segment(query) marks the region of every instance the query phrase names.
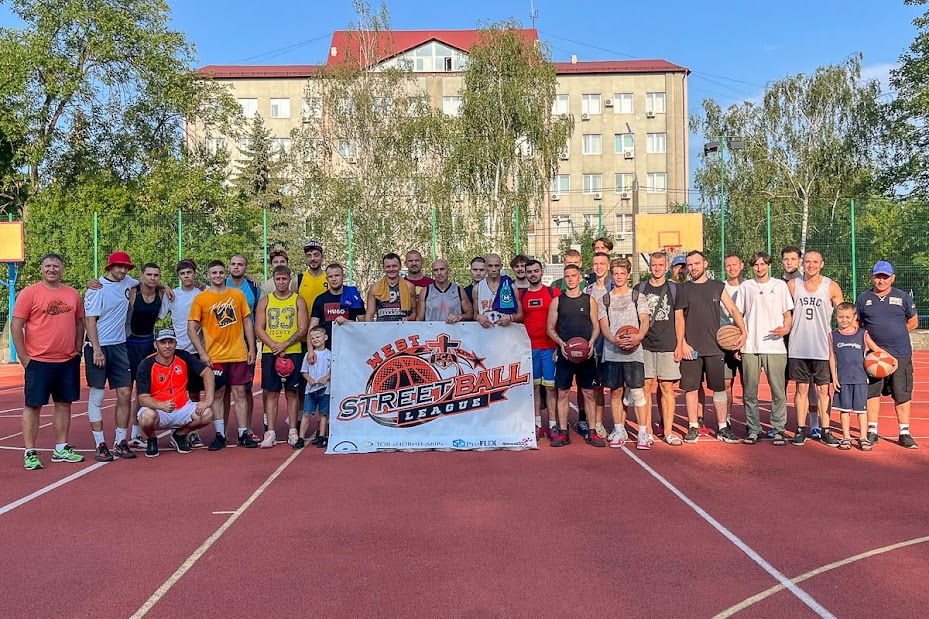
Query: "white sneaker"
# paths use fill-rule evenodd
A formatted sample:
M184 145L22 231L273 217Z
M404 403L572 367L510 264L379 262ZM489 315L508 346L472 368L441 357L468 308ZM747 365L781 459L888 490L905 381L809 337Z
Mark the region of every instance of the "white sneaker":
M259 443L259 448L270 448L276 446L276 433L272 430L268 430L270 431L265 432L264 437L260 444Z
M602 423L598 423L596 426L596 432L600 438L604 438L604 439L608 437L608 433Z
M290 428L288 432L288 443L291 447L296 443L299 437L298 431L294 428Z
M129 447L133 449L145 449L147 446L147 441L141 435L137 435L137 436L128 441Z
M622 428L618 428L613 431L609 436L609 446L612 448L621 448L627 439L627 435L626 431Z
M639 450L648 450L652 447L647 433L639 433L636 448Z

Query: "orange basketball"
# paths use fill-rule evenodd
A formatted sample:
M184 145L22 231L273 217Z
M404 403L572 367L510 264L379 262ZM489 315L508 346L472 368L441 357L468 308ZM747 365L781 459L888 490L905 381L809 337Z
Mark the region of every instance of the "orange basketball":
M639 328L631 325L627 325L622 327L621 327L616 331L615 336L617 339L621 339L625 337L632 336L638 334ZM638 343L630 347L621 346L619 347L626 351L631 351L635 350L639 347Z
M720 348L726 351L735 351L737 342L741 337L741 332L739 328L733 325L726 325L719 328L716 335L716 341Z
M895 372L898 366L897 360L892 356L883 352L871 352L866 355L864 364L866 372L871 376L875 378L885 378Z

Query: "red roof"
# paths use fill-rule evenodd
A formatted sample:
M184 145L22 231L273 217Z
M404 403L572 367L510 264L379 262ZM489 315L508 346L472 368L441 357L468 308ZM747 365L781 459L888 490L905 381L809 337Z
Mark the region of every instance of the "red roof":
M196 70L197 73L217 79L244 78L308 78L316 74L321 67L317 65L208 65Z
M590 61L573 63L569 62L554 62L558 75L583 74L637 73L673 73L677 72L690 73L690 69L662 60L616 60L614 61Z
M431 41L435 40L462 51L467 51L479 40L480 30L425 30L421 31L392 31L392 42L388 36L378 39L378 58L374 59L372 64L379 62L418 47ZM334 31L326 64L334 64L346 57L346 52L351 52L352 56L358 57L358 37L373 34L369 31L354 32L346 31ZM534 41L538 40L538 32L534 29L525 29L521 31L527 40Z

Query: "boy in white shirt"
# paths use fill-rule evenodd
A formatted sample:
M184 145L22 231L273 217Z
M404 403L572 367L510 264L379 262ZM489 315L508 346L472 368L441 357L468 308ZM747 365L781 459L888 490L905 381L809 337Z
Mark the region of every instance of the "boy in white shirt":
M303 415L300 425L300 435L293 448L302 449L305 445L305 439L308 429L310 416L319 412L319 421L318 436L315 443L318 448L327 448L328 438L329 395L331 364L331 352L325 346L328 338L324 327L316 326L309 330L309 339L317 360L311 364L305 355L301 369L301 373L306 383L305 399Z

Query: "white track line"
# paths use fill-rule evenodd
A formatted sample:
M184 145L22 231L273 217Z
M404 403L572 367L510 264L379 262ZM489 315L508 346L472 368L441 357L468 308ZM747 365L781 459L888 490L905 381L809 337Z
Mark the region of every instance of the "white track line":
M196 563L211 547L235 522L294 460L303 450L295 452L270 475L260 487L256 489L248 499L205 541L183 563L129 619L139 619L145 616Z
M2 410L0 410L0 414L6 413L17 412L17 411L21 413L24 407L20 406L19 407ZM83 404L88 402L85 400L80 400L78 401L72 402L72 405L77 404ZM108 398L104 398L104 402L110 401L114 401L116 397L112 397Z
M822 566L791 579L794 584L799 583L819 575L861 560L913 545L929 542L929 535L875 549ZM713 619L726 619L734 614L783 590L785 586L778 584L731 607L716 615Z
M71 482L109 463L98 462L58 481L44 487L27 496L0 507L0 516L9 512L24 504L57 488Z
M623 446L622 450L632 459L714 528L788 590L817 614L824 619L835 619L834 615L764 559L760 555L693 501L685 495L661 475L627 448Z

